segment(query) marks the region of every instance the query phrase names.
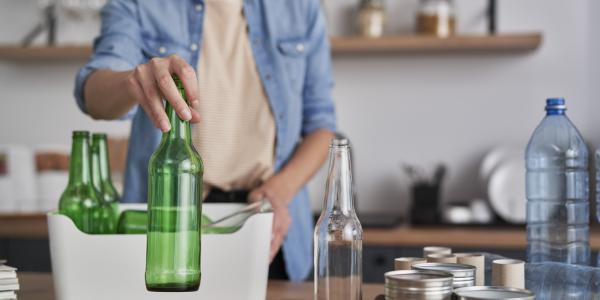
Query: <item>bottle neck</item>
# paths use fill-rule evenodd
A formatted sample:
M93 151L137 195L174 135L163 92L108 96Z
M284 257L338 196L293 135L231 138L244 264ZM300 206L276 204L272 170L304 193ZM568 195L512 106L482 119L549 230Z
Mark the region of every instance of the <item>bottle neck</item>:
M99 163L100 178L102 182L108 181L111 182L111 172L108 151L107 139L104 137L94 139L93 143L97 148Z
M174 109L168 101L165 106L165 110L169 120L171 128L171 130L165 133L164 132L162 137L163 141L168 140L175 140L179 139L184 140L191 143L191 127L189 122L181 120Z
M93 143L91 147L91 162L92 176L91 174L93 186L100 192L102 192L102 180L100 166L100 157L99 152L97 147L98 146Z
M566 113L566 109L546 109L546 115L549 116L565 115Z
M75 137L73 138L70 162L69 185L84 184L91 184L91 177L90 152L88 138L82 137Z
M353 189L350 154L348 146L332 146L330 149L329 167L325 197L324 210L328 212L338 211L345 215L349 215L354 212L353 201Z

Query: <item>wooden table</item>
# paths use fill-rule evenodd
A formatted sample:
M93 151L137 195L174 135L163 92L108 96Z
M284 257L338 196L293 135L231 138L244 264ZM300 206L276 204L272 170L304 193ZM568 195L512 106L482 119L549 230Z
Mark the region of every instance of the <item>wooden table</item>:
M21 286L21 290L18 293L18 300L55 300L51 273L35 273L19 272L18 275ZM268 286L267 295L267 300L305 300L312 299L313 287L312 282L300 283L293 283L285 281L270 281ZM363 286L363 300L372 300L378 295L383 293L383 285L367 284Z

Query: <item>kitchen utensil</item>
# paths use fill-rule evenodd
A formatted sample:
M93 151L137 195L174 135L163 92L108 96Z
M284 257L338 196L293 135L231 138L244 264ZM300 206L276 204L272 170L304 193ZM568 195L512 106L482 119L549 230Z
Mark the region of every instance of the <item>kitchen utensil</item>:
M220 218L210 223L202 224L202 228L221 227L233 228L241 227L246 221L246 220L254 215L262 213L272 212L272 207L270 203L267 199L265 199L249 204L243 208L230 214Z
M508 222L520 224L525 223L526 219L525 175L525 161L520 155L519 157L513 157L499 165L491 174L488 186L488 194L491 206L498 215Z

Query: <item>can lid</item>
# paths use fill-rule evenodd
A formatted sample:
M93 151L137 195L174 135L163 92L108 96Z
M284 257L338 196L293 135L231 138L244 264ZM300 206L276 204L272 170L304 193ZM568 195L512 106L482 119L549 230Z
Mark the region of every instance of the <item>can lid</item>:
M386 287L394 289L402 289L407 288L411 289L428 288L433 288L446 289L452 286L453 275L447 272L437 271L409 270L401 270L399 271L393 271L385 273L385 277Z
M450 273L454 276L455 280L461 278L467 278L474 277L476 269L474 266L464 264L444 263L422 263L420 264L416 264L412 266L412 269L417 270L426 270L441 271Z
M467 287L455 289L454 292L456 299L461 300L498 300L502 299L511 300L527 300L534 299L535 295L534 293L528 290L515 288L491 286L475 286L471 287Z

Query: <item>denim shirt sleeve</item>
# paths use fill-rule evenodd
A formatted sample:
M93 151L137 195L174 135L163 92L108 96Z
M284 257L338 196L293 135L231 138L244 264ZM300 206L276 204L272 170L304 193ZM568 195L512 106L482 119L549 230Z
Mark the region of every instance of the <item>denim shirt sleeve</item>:
M305 136L318 129L328 129L332 131L336 131L336 117L334 104L331 94L331 90L333 85L330 47L329 42L324 15L318 0L311 0L309 28L309 32L308 36L310 45L307 61L307 69L303 93L303 110L302 135Z
M120 0L111 0L106 4L101 13L102 19L101 35L94 41L93 53L87 64L80 69L76 77L74 94L79 108L85 113L87 113L84 96L84 86L87 79L92 72L99 69L109 69L115 71L121 71L130 70L143 62L144 58L141 47L142 43L141 32L138 20L136 5L134 1ZM131 118L137 109L137 105L129 111L123 118Z

